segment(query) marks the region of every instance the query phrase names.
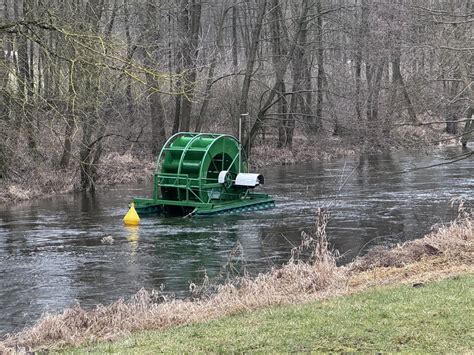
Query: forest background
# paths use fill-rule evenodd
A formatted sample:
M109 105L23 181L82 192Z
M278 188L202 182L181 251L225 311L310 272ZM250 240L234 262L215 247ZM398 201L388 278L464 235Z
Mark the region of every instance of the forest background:
M243 143L254 152L253 165L293 162L363 152L425 147L462 141L465 145L474 126L470 120L474 99L474 14L471 0L86 0L0 0L0 189L0 202L74 190L94 190L96 185L138 181L150 176L156 155L168 137L177 131L218 132L237 134L239 117L246 114Z

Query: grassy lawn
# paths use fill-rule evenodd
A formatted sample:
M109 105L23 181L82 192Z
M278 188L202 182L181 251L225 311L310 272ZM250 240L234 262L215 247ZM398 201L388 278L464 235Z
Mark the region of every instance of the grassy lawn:
M474 350L474 319L473 315L474 295L474 275L468 275L428 284L418 288L407 285L378 289L326 301L294 306L279 306L222 318L217 320L186 326L182 326L160 331L150 331L138 333L119 342L103 343L80 349L66 349L75 353L92 352L148 353L165 352L294 352L307 351L326 352L357 351L370 352L379 351L440 352L465 352Z

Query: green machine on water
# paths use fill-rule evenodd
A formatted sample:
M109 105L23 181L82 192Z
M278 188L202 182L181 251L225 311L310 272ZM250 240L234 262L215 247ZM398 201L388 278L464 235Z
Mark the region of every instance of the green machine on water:
M261 174L249 173L247 159L242 149L241 143L234 137L226 134L196 133L180 132L170 137L163 147L158 157L153 182L153 198L134 198L133 204L139 216L158 213L169 215L189 215L204 216L238 212L259 210L274 207L274 200L266 194L253 192L254 188L264 183L264 178Z

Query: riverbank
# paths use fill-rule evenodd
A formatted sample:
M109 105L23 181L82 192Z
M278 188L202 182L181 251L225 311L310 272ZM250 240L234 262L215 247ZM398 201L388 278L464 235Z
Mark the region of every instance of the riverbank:
M5 179L0 179L0 205L9 203L42 198L52 197L56 195L71 193L79 191L79 168L75 166L71 166L66 169L52 169L47 162L37 164L32 161L21 166L18 170L11 173L9 178ZM139 183L151 180L155 165L155 161L154 157L145 155L140 156L129 152L122 154L113 152L107 154L102 158L101 167L98 171L98 176L97 189L101 189L120 184L126 184Z
M155 353L189 353L202 352L235 353L262 352L266 353L321 352L420 352L465 353L474 350L474 339L470 333L474 326L471 310L474 299L474 275L454 276L440 281L423 284L379 287L363 292L319 302L310 302L302 305L274 306L253 312L245 312L211 321L172 328L162 331L147 331L137 333L117 342L104 342L88 347L67 349L66 352L81 354L125 353L130 354Z
M473 241L474 237L472 210L462 209L459 219L445 226L436 226L433 232L421 239L405 243L389 250L381 247L373 249L366 255L343 267L336 266L336 256L328 251L325 233L326 219L325 214L319 213L313 232L305 235L301 246L293 250L293 259L282 267L252 279L240 278L219 287L215 293L208 293L206 288L196 288L201 292L194 299L182 300L168 299L158 292L141 291L129 301L120 300L108 306L102 306L90 311L85 310L77 306L57 315L46 315L33 327L5 339L2 346L20 349L58 349L69 345L82 346L104 340L118 340L141 331L157 330L209 321L227 316L278 305L292 305L318 301L349 295L378 287L403 284L419 285L456 276L474 273L473 257L474 251ZM298 256L310 254L309 260Z
M0 204L50 197L55 195L75 192L79 191L79 167L72 165L66 169L52 169L49 161L45 160L41 162L25 161L17 162L17 167L11 170L9 177L5 179L0 179ZM268 166L295 164L310 161L325 161L342 157L355 155L356 150L347 146L343 148L337 139L327 140L325 144L318 143L316 144L310 143L303 139L298 139L294 149L276 148L274 143L268 143L257 146L253 149L251 164L254 169L262 168ZM123 154L112 152L103 156L98 172L96 189L101 189L120 184L136 184L152 180L157 158L152 155L139 152L127 152Z
M440 125L416 127L399 127L383 145L359 140L350 136L345 137L325 136L309 139L303 135L295 136L292 148L277 148L276 138L269 137L253 147L251 161L252 169L260 169L268 166L289 165L313 161L326 161L363 154L387 151L398 151L402 150L413 151L441 145L451 145L458 144L456 138L443 132ZM49 155L39 149L40 158L32 158L25 153L18 159L12 161L6 177L0 179L0 205L9 203L49 197L80 191L80 176L78 162L72 162L68 168L60 168L57 163L58 157ZM156 161L154 156L135 149L120 153L113 151L103 154L97 173L96 188L101 189L120 184L135 184L147 181L151 181Z

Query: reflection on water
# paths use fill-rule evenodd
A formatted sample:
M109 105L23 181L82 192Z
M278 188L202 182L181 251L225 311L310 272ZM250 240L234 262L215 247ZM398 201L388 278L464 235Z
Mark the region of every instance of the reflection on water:
M130 243L130 254L131 256L136 255L136 253L138 248L139 240L139 226L125 226L123 227L127 230L128 234L126 238Z
M206 273L211 279L221 276L224 268L230 265L233 273L241 273L243 269L251 273L263 271L288 260L291 247L297 245L302 231L311 229L315 208L322 207L331 210L331 219L327 229L332 246L345 255L339 262L346 262L375 243L398 242L417 237L427 232L433 224L451 219L454 213L447 204L454 197L473 198L474 176L473 159L425 170L416 170L398 174L414 167L438 164L461 153L460 149L450 148L428 154L416 156L397 154L374 155L328 163L317 163L272 168L262 172L266 175L266 191L275 197L278 208L248 214L203 218L143 218L140 227L126 227L121 223L131 197L150 195L151 186L119 187L93 195L76 194L0 208L0 332L15 331L35 321L42 312L55 312L77 302L86 307L130 296L143 287L150 289L164 287L165 292L185 296L191 282L200 283ZM112 244L102 242L104 237L110 237Z

